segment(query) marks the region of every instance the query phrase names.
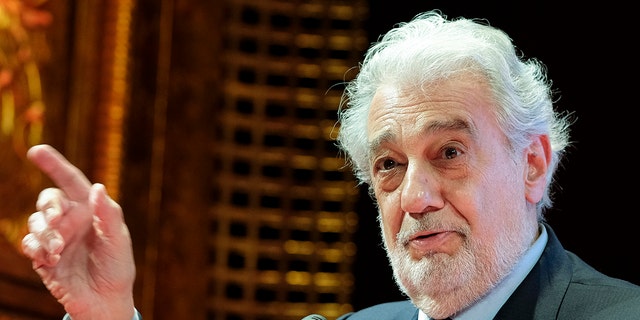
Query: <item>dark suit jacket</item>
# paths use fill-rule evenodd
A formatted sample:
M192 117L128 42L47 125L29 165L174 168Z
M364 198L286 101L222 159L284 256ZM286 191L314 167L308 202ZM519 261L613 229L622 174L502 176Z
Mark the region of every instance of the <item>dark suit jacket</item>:
M626 281L609 277L595 270L574 254L564 249L550 226L545 224L548 235L548 242L539 260L528 275L502 307L494 319L507 320L533 319L540 320L569 320L600 319L613 320L640 319L640 287ZM341 316L338 320L418 320L418 309L409 300L376 305L357 312Z

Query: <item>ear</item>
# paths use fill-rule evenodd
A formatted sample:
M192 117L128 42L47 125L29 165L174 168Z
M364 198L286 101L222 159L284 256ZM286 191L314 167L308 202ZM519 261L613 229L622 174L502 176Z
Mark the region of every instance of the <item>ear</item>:
M548 135L540 135L533 138L525 153L526 160L525 167L525 197L530 203L535 204L541 200L544 194L547 185L546 178L547 173L550 168L552 154L551 153L551 147Z

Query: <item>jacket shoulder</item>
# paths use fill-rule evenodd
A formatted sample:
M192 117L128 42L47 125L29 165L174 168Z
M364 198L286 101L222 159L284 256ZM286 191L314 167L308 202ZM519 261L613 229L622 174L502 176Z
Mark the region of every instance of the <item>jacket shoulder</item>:
M603 274L584 262L574 254L567 252L570 258L574 267L574 273L565 295L561 311L561 314L605 314L608 318L623 319L636 319L640 313L640 286L625 280L611 277Z

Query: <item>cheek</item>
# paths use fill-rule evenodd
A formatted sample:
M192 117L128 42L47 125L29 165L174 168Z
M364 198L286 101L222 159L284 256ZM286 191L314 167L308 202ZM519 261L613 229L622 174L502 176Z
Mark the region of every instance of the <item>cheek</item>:
M488 170L480 177L478 185L476 189L478 191L473 198L474 200L472 205L475 211L474 224L482 225L481 228L491 232L495 229L500 229L506 224L511 224L513 219L520 219L518 212L522 211L522 205L524 197L522 180L518 180L520 176L513 165L505 164L505 165Z
M391 194L376 194L376 197L379 209L378 208L381 221L381 227L384 234L385 240L389 246L395 246L395 241L396 235L400 230L402 222L403 213L399 205L399 200Z

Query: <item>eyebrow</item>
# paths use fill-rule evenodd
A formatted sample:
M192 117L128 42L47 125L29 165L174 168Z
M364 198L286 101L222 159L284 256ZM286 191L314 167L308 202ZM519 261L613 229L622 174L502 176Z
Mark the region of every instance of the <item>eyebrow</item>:
M436 120L431 122L422 130L422 134L427 135L443 131L465 131L474 136L476 135L476 131L472 125L469 122L462 119L458 118L454 119ZM389 130L385 130L382 134L378 135L374 140L370 141L368 149L370 154L375 154L377 150L381 149L382 145L396 139L396 135Z

